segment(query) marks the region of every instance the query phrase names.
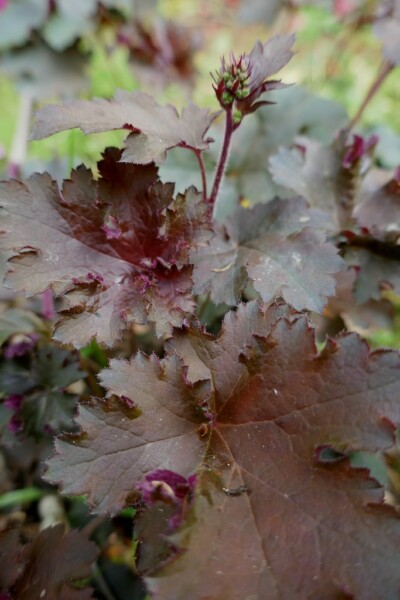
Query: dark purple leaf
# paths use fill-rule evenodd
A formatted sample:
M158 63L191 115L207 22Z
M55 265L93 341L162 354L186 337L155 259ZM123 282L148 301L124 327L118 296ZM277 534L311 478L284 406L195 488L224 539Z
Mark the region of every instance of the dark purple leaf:
M316 352L313 332L304 315L277 319L282 308L275 306L262 313L253 302L228 318L217 340L199 332L191 335L189 364L197 353L203 370L208 369L209 380L190 383L180 360L169 357L162 361L137 357L132 362L114 361L101 379L116 395L126 395L139 405L138 413L129 412L121 400L85 407L80 416L81 436L58 442L57 453L49 462L48 479L61 483L64 494L87 494L100 511L117 511L145 477L156 469L167 469L185 477L198 470L197 498L177 533L170 541L180 552L173 549L169 565L147 577L148 588L157 600L179 600L227 597L234 600L246 598L337 598L340 594L373 600L381 596L395 600L400 584L398 565L400 522L395 510L383 504L383 489L362 470L352 469L345 456L352 450L374 451L390 448L394 440L394 427L400 422L400 361L397 352L384 351L370 352L368 346L353 334L328 343L321 355ZM328 450L341 460L325 460Z
M332 274L341 269L342 263L333 245L326 243L325 236L321 231L328 222L325 214L308 208L303 198L285 200L277 198L265 205L257 205L251 209L238 209L228 222L226 228L221 227L207 246L200 248L194 257L195 265L194 275L195 293L210 293L212 300L216 303L236 304L249 279L264 301L269 301L280 296L297 309L310 309L318 312L322 311L327 297L334 294L334 281Z
M44 530L32 541L25 544L21 543L18 529L7 530L0 533L0 556L2 555L2 566L0 578L0 591L9 593L12 600L29 600L46 598L46 600L89 600L93 597L90 589L78 589L73 586L73 581L77 582L91 575L90 565L96 559L98 552L96 545L92 542L81 532L75 531L64 534L64 525L58 525Z
M81 347L94 338L110 346L118 339L128 323L154 321L159 336L170 332L172 326L179 326L186 314L194 310L194 302L190 294L192 287L190 253L195 251L197 243L203 243L209 236L205 207L201 203L201 196L192 188L173 200L173 184L160 184L155 166L137 166L119 163L120 151L108 151L99 165L101 179L96 182L89 170L80 166L64 184L61 193L47 175L35 175L25 183L5 182L0 187L0 203L6 211L0 244L5 256L16 255L9 262L8 284L18 291L24 290L27 295L39 294L51 287L60 300L61 319L56 326L56 339Z
M172 470L184 477L191 475L196 468L202 452L203 442L197 431L203 420L201 407L197 405L199 397L205 398L209 392L209 384L194 383L191 393L186 380L185 370L176 357L172 357L162 362L154 355L149 358L139 354L129 362L111 360L111 368L102 372L101 379L104 386L113 389L113 394L132 399L139 410L127 404L126 400L113 397L107 400L94 402L91 406L81 405L79 409L79 423L82 428L82 433L72 437L59 440L56 445L57 454L51 462L46 477L50 481L64 484L64 492L70 494L87 494L88 502L100 512L118 512L126 502L135 497L135 485L142 481L146 474L157 469ZM96 445L97 451L93 453L92 442ZM160 455L165 457L160 463Z

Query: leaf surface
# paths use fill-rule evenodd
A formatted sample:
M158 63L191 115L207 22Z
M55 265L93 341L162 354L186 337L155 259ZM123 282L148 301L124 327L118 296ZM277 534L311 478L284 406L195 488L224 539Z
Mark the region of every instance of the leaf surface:
M277 198L265 205L258 205L250 209L239 208L230 219L226 228L220 228L209 244L199 249L194 258L195 264L194 277L195 285L194 292L200 294L210 292L211 298L215 303L237 304L241 294L249 279L264 301L270 301L280 295L297 310L310 309L318 312L322 311L327 296L333 295L335 286L332 274L340 270L342 263L333 245L326 243L323 229L328 223L326 216L322 213L308 209L305 200L301 198L294 198L286 200Z
M200 201L200 195L192 188L173 201L173 185L159 183L155 166L137 166L119 163L120 151L108 151L99 165L101 179L95 182L90 171L82 167L73 172L71 180L65 181L61 193L48 175L35 175L26 182L5 182L0 187L0 205L4 210L4 233L0 237L0 247L6 258L12 253L9 275L6 280L15 290L34 295L52 287L56 295L61 297L61 318L56 327L56 339L81 347L95 337L99 342L112 346L130 322L145 323L149 320L156 322L157 335L168 333L173 325L179 326L186 313L191 313L195 305L189 293L192 289L190 251L209 236L205 210Z
M138 164L161 163L165 162L167 150L177 146L182 146L201 151L207 149L210 139L205 137L210 125L219 113L211 113L206 109L201 109L192 103L183 110L181 116L172 105L161 106L151 96L141 92L130 92L119 90L113 99L109 100L100 99L71 101L60 105L49 105L40 110L37 114L33 132L33 139L41 139L58 132L78 127L86 134L121 129L134 131L127 138L122 160Z
M184 369L176 357L171 357L162 363L154 355L149 358L139 354L129 362L114 360L110 362L111 368L102 372L101 379L104 386L113 390L113 394L120 397L97 402L91 406L79 406L79 423L83 432L79 435L59 440L56 445L56 455L50 463L46 479L63 484L64 491L69 494L87 494L88 501L99 512L117 512L122 509L126 501L135 497L135 484L148 472L157 468L168 469L172 466L184 475L193 472L201 460L203 443L196 432L202 421L202 412L196 403L197 397L206 394L208 386L198 383L192 389L186 385Z
M118 396L128 396L142 412L122 421L126 401L120 400L113 407L98 405L86 408L79 420L83 431L78 438L58 442L57 453L49 462L48 479L61 482L64 493L87 493L100 511L116 510L146 472L168 468L184 476L197 469L199 481L195 500L178 532L170 538L171 544L180 547L180 555L147 578L148 587L156 600L201 600L244 599L325 598L352 597L373 600L382 595L390 600L397 598L400 581L398 566L400 524L396 511L383 504L383 489L362 470L351 469L345 455L352 450L381 451L393 445L393 427L399 423L400 359L395 351L371 351L354 333L328 343L321 355L315 351L314 334L306 318L287 311L282 305L274 305L262 312L254 302L228 315L218 339L198 331L190 334L189 357L180 342L175 347L181 358L168 357L163 361L138 357L129 363L115 360L102 377L103 383ZM193 366L196 353L201 364L201 381L189 382L181 361Z
M349 264L356 267L358 272L355 287L355 297L358 303L366 302L371 299L376 300L380 300L382 290L389 289L393 289L396 294L400 294L400 255L397 245L379 245L376 253L374 250L374 242L372 241L371 250L367 247L351 248L346 253L346 259Z
M357 205L354 212L355 217L360 226L368 229L374 237L384 242L396 242L400 235L400 179L395 178L391 179L368 196L363 198L363 202Z
M4 553L6 561L11 551L16 558L16 564L12 570L0 576L1 591L10 593L12 598L16 600L28 600L45 597L49 600L90 600L92 596L91 590L74 588L72 582L81 580L91 575L90 565L96 558L98 553L96 545L88 539L82 532L74 531L64 534L64 525L57 526L44 529L36 538L24 545L20 542L17 530L6 530L0 533L0 555Z

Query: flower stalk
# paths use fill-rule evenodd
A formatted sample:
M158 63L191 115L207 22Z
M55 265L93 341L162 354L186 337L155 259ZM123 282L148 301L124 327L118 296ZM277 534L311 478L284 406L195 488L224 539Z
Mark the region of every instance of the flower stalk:
M209 208L211 215L218 196L225 171L233 132L234 132L234 124L232 112L232 107L226 108L225 129L224 136L219 159L215 175L211 194L208 200Z
M218 196L226 168L233 132L241 125L243 118L271 102L261 98L265 93L287 87L279 80L269 78L286 65L293 56L292 48L295 41L295 35L286 35L276 36L264 44L257 42L249 54L243 54L238 58L231 52L229 63L222 57L220 70L215 72L212 76L214 83L213 87L220 106L225 112L225 130L219 159L216 170L211 193L207 200L210 218L212 218L213 209Z
M371 85L360 107L348 126L349 130L353 129L358 122L361 118L365 110L371 101L379 90L389 74L393 69L395 65L390 62L384 62L379 70L376 78Z

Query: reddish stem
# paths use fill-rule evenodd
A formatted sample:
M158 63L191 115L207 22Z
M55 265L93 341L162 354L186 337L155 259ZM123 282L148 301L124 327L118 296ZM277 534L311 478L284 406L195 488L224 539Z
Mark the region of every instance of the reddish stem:
M394 67L394 64L390 62L384 62L380 68L378 72L377 76L375 80L370 87L365 97L365 98L357 112L349 124L349 131L355 126L362 116L365 110L370 102L376 94L387 77Z
M210 213L211 215L218 195L225 171L232 136L234 129L234 125L232 115L232 108L228 108L226 111L225 132L218 164L215 175L212 191L210 196L208 199Z

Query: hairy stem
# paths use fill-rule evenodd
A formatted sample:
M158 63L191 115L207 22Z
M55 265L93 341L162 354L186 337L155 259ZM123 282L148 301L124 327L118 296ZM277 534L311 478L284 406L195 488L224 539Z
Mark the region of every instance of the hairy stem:
M194 150L194 153L198 161L199 166L201 175L202 183L202 197L204 202L208 201L207 200L207 182L205 168L203 159L201 151L197 150Z
M365 97L365 98L357 112L351 121L349 125L350 130L355 126L362 116L365 110L378 91L389 74L394 68L394 64L390 62L384 62L381 66L378 72L377 76L375 80L370 87Z
M234 125L232 115L232 109L230 108L226 110L225 132L220 155L215 175L211 194L208 200L211 215L218 195L225 171L232 136L234 129Z

